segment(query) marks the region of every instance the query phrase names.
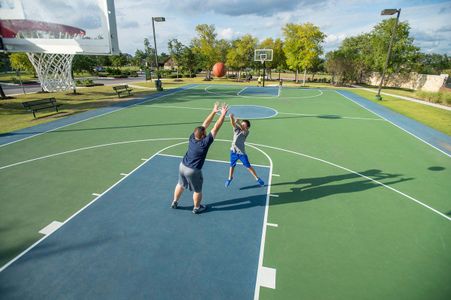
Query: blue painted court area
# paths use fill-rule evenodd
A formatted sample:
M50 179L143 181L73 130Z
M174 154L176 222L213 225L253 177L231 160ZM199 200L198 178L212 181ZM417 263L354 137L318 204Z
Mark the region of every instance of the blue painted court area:
M226 115L227 117L233 113L236 118L245 119L257 119L270 118L275 116L279 113L274 109L269 107L254 105L234 105L230 106L229 110ZM220 115L220 112L217 113Z
M247 87L240 91L241 92L236 93L241 96L256 96L273 97L277 97L279 94L279 87L271 86L269 87Z
M219 162L206 161L203 169L204 179L204 202L210 207L206 213L195 216L192 212L192 194L186 191L180 202L181 209L170 209L173 189L177 181L178 167L181 159L160 155L153 158L35 247L0 273L0 293L2 299L253 299L256 279L267 191L267 187L239 190L243 187L256 185L254 180L242 165L236 167L235 179L230 188L224 188L224 180L227 176L228 164ZM267 182L269 175L269 168L256 167L256 171Z

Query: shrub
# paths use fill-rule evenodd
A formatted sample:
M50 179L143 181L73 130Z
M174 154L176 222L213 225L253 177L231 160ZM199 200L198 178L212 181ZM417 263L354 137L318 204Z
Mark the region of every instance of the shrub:
M426 101L434 103L439 103L449 105L451 104L451 93L447 92L435 92L417 91L415 94L417 97Z

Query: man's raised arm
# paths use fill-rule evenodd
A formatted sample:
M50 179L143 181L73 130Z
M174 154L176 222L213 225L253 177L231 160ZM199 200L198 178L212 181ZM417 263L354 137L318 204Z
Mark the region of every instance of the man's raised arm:
M212 130L211 129L211 133L213 136L215 138L224 121L226 114L229 108L228 107L225 103L224 103L221 108L221 114L219 118L216 122Z
M211 123L214 117L219 110L218 108L219 106L219 102L216 102L214 105L212 112L210 113L204 121L202 125L205 129L207 129Z

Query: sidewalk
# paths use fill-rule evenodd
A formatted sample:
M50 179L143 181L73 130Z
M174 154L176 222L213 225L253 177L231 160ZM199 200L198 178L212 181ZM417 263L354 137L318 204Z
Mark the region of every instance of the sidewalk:
M451 107L439 104L429 102L413 98L409 97L392 94L384 92L381 92L381 94L386 95L405 100L422 104L446 110L451 111ZM377 93L377 91L373 89L367 88L357 85L351 85L352 87L361 89L375 93Z

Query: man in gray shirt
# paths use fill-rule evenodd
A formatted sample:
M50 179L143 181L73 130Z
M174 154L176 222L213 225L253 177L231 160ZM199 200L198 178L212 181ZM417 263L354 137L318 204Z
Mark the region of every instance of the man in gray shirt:
M234 115L230 113L230 121L234 131L233 141L232 143L230 157L230 163L229 176L225 183L226 187L230 186L233 179L234 170L237 162L239 159L243 164L253 176L259 185L263 187L264 183L263 180L257 176L255 169L251 165L249 161L248 157L245 151L245 141L249 134L250 123L249 120L235 120Z

